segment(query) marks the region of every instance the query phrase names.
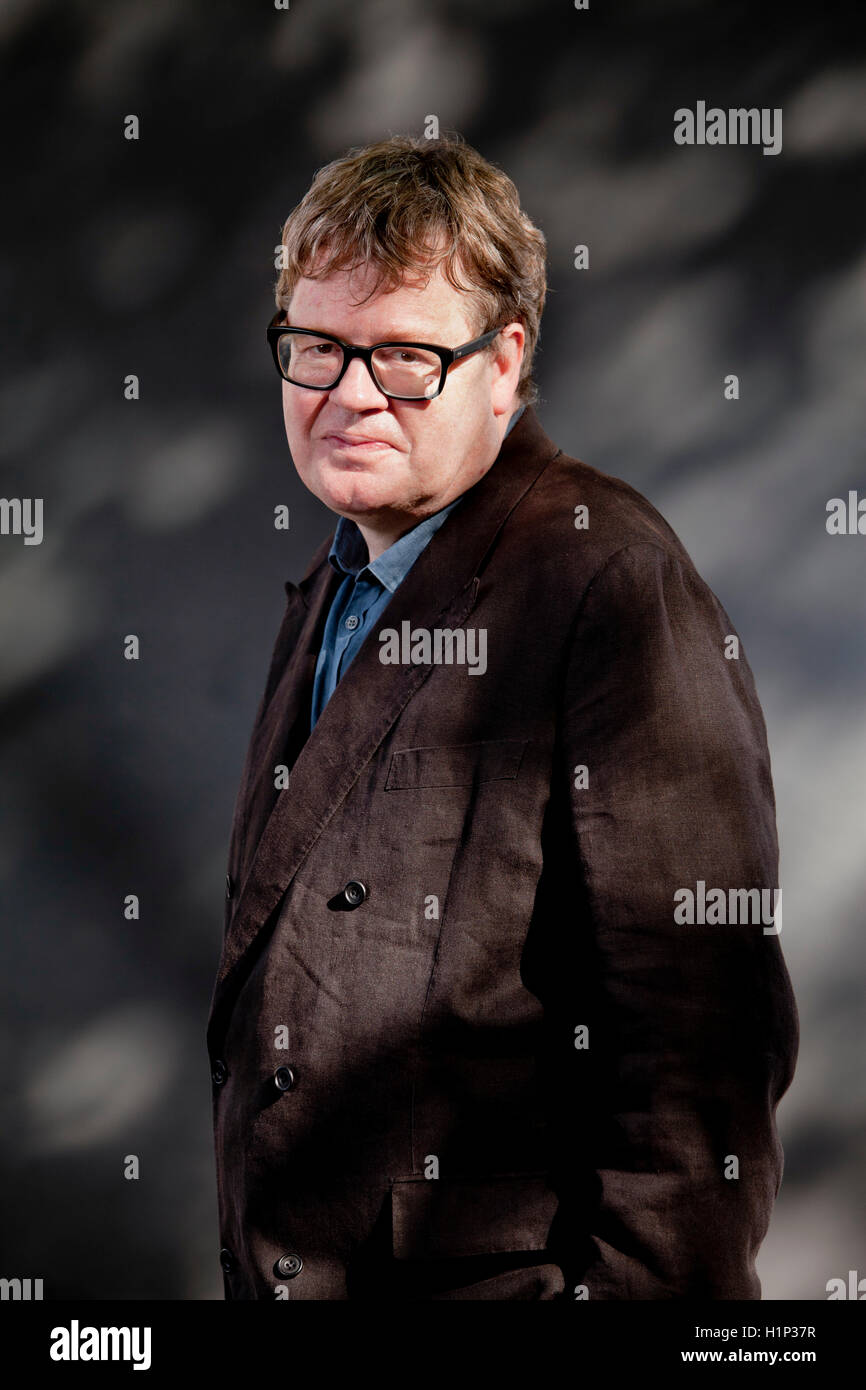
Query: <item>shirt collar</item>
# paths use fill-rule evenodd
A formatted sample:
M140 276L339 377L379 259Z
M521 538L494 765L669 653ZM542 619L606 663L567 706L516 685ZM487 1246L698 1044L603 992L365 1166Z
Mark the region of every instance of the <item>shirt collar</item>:
M366 571L392 592L398 587L435 532L462 498L462 494L450 504L425 519L397 540L374 561L369 562L367 545L355 521L340 516L328 557L334 568L357 579ZM512 414L506 436L523 413L525 405Z
M368 562L367 544L355 522L345 517L340 517L328 557L333 567L357 578L370 574L392 593L397 588L434 533L462 498L457 498L450 504L428 517L402 536L372 562Z

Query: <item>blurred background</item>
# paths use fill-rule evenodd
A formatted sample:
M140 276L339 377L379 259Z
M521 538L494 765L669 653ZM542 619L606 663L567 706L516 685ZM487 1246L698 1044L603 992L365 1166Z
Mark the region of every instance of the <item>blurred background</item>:
M2 220L2 496L44 498L43 544L0 535L0 878L3 1077L0 1083L0 1275L45 1278L45 1297L221 1299L206 1023L222 933L226 846L242 760L284 605L283 581L299 578L333 519L296 478L283 434L279 385L266 342L281 225L320 167L352 146L400 132L422 133L431 113L508 171L549 244L550 288L537 363L543 428L567 452L638 487L669 519L741 634L766 714L779 810L786 956L801 1014L799 1071L777 1114L786 1157L784 1183L758 1264L766 1299L825 1299L827 1279L866 1272L866 1080L863 1065L866 536L828 536L826 502L857 488L864 497L866 33L860 5L780 6L633 0L576 11L569 0L297 0L287 9L199 0L2 0L0 18L5 216ZM673 112L706 105L783 108L783 149L676 146ZM140 636L141 661L122 659L126 634ZM141 400L124 400L126 374L140 376ZM124 1180L125 1155L139 1155L141 1180ZM274 531L276 505L290 507L290 532ZM740 400L723 398L726 374L740 376ZM590 246L590 269L573 268L576 244ZM140 920L123 917L127 894L140 895ZM123 138L127 115L139 116L140 140Z

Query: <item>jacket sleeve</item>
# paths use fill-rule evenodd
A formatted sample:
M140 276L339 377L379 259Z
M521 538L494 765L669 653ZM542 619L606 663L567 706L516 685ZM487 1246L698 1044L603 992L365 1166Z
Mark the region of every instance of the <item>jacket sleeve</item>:
M796 1007L773 916L779 882L775 808L764 723L751 673L726 612L685 557L648 542L622 547L603 565L583 597L567 655L560 712L559 795L552 797L545 847L544 927L535 931L529 958L550 1029L551 1108L555 1141L552 1167L561 1200L555 1229L569 1299L759 1299L762 1293L754 1262L782 1179L783 1158L774 1112L793 1075L799 1039ZM699 916L701 886L725 899L724 921L682 923L689 900L677 890L691 890ZM759 921L755 898L731 897L735 889L765 889Z

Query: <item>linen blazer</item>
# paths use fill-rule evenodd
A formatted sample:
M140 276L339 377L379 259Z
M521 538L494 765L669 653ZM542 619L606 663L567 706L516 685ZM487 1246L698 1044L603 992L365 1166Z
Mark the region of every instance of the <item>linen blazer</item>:
M299 585L292 582L246 757L231 827L223 942L208 1020L222 1269L227 1299L760 1299L756 1259L784 1171L775 1108L793 1078L799 1039L797 1012L776 923L676 920L682 890L743 903L743 891L779 888L774 796L765 727L750 668L731 620L660 513L631 486L562 453L529 407L504 441L493 467L464 496L408 573L309 734L312 681L327 610L339 582L322 543ZM486 633L486 670L443 660L382 662L382 629Z

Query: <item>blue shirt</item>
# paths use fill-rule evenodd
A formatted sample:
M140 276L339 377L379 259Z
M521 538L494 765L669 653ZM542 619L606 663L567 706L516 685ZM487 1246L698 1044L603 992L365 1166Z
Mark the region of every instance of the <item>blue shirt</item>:
M311 730L367 636L374 628L396 589L449 514L462 499L462 495L419 523L395 542L374 561L369 561L367 544L355 522L341 516L327 559L344 576L329 609L315 672L311 716ZM526 407L521 406L512 416L506 431L507 436Z

